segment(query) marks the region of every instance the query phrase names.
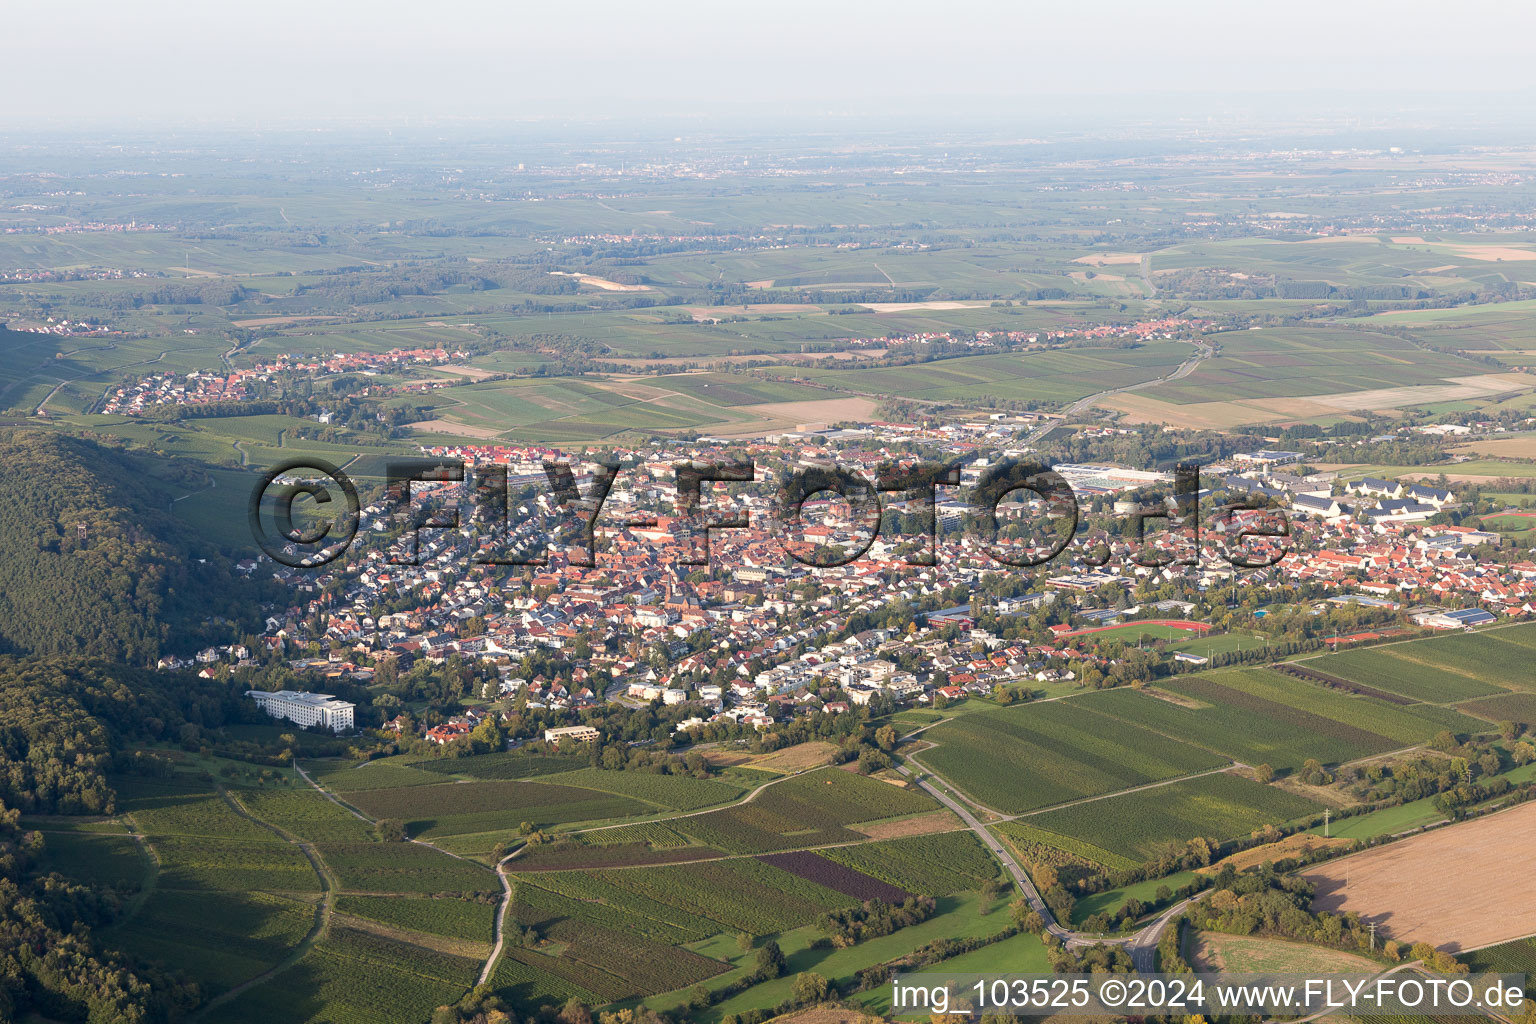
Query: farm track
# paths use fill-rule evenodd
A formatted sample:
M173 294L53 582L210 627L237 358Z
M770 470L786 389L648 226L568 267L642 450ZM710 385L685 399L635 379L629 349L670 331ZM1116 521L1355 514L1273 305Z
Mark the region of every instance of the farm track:
M611 825L575 830L565 834L574 835L609 830L633 824L660 823L698 816L749 804L763 791L772 786L792 778L834 766L825 765L790 774L771 780L752 790L742 799L715 805L695 811L683 812L663 818L643 819Z
M159 855L147 837L132 819L130 814L124 813L121 817L122 822L146 859L147 869L141 890L132 897L121 916L113 923L116 924L128 921L139 912L157 887L161 864Z
M1167 924L1190 900L1185 900L1171 906L1149 925L1128 936L1108 936L1074 931L1060 924L1027 874L1012 853L960 802L923 778L916 778L905 764L896 766L899 772L914 779L917 785L957 815L1003 865L1030 905L1046 924L1045 932L1061 940L1068 948L1081 948L1101 944L1124 945L1138 971L1150 974L1156 967L1156 947Z
M1103 399L1113 395L1137 390L1182 379L1190 374L1204 361L1214 355L1214 349L1210 343L1195 342L1196 354L1167 375L1131 385L1110 389L1082 398L1068 406L1061 415L1065 419L1081 414ZM1061 424L1060 419L1045 422L1025 437L1025 444L1032 444Z
M218 785L219 794L234 813L271 832L288 844L296 846L303 853L318 877L322 891L321 898L315 905L315 920L310 930L284 959L263 973L240 984L210 1000L189 1017L190 1022L204 1020L210 1011L235 999L245 992L269 980L300 962L327 932L334 915L334 902L339 884L313 846L254 815L223 786Z
M645 870L734 860L753 859L768 855L775 855L787 853L814 852L860 846L879 841L865 837L859 840L799 847L755 853L733 853L723 852L719 855L672 861L665 861L640 864L624 863L585 867L573 866L560 866L530 869L527 874L578 870L599 871ZM516 858L527 849L526 844L499 862L505 864ZM926 835L941 835L965 830L961 828L951 828Z
M476 985L485 984L490 978L504 948L504 922L512 900L512 888L509 880L499 863L493 868L488 868L480 862L445 849L425 840L412 838L409 842L429 848L446 855L491 871L496 875L502 891L495 918L495 942L481 969ZM295 760L294 769L304 781L327 799L362 822L372 825L374 820L319 785Z

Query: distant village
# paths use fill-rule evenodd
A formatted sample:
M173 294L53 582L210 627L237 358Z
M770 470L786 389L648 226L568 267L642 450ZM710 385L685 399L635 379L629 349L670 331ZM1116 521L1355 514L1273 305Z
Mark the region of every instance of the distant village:
M195 406L257 399L260 385L273 381L278 375L315 376L353 372L364 374L392 373L413 365L439 365L466 359L467 354L439 348L394 349L380 353L362 352L316 357L283 355L270 362L251 367L218 371L194 371L184 374L172 372L153 374L109 392L99 411L105 414L136 416L155 406Z

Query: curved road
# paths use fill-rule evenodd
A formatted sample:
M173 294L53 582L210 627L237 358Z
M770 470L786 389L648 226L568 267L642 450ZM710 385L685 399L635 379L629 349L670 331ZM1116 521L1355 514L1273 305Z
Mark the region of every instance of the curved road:
M1191 901L1186 899L1169 907L1152 922L1137 932L1127 936L1104 936L1073 931L1060 924L1014 856L964 805L925 779L914 775L905 764L897 764L897 771L915 780L917 785L954 813L982 840L984 844L1003 864L1030 905L1046 923L1046 932L1059 939L1069 948L1081 948L1099 944L1124 945L1137 971L1147 974L1155 970L1156 948L1169 921Z
M1200 363L1214 355L1214 345L1205 341L1192 341L1197 352L1172 372L1164 376L1121 387L1106 390L1080 399L1065 409L1062 414L1063 419L1078 415L1108 396L1140 389L1181 379L1193 372ZM1050 420L1042 424L1025 437L1025 442L1030 445L1060 424L1061 420Z

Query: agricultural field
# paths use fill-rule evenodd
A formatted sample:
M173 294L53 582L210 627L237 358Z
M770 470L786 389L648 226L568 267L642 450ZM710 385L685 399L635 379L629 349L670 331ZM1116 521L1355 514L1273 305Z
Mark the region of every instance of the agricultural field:
M1020 707L991 713L966 715L928 730L923 737L939 745L920 754L922 763L985 806L1008 813L1018 813L1078 798L1097 795L1219 766L1226 760L1218 754L1152 732L1136 724L1093 712L1087 701L1075 699Z
M1031 815L1026 822L1043 830L1085 842L1118 855L1137 861L1153 860L1163 852L1198 836L1223 840L1245 835L1263 824L1280 823L1317 812L1319 806L1294 794L1227 773L1217 773Z
M187 974L197 982L205 997L212 997L264 972L287 957L316 924L316 907L311 903L250 892L173 891L157 888L131 917L100 932L103 943Z
M1262 330L1228 334L1221 338L1221 353L1178 382L1161 383L1145 392L1160 401L1181 404L1244 400L1263 402L1289 398L1364 393L1407 386L1439 384L1445 380L1484 373L1487 368L1451 354L1430 354L1402 338L1374 332L1330 327L1267 327ZM1370 408L1368 399L1366 403L1344 408Z
M211 786L180 777L172 780L131 779L119 784L120 805L133 820L140 831L152 836L203 837L221 840L278 841L277 837L259 824L237 814L224 798L211 791Z
M983 403L990 399L1067 403L1104 389L1142 383L1172 372L1193 354L1190 345L1173 342L1152 342L1134 349L1100 349L1080 347L1065 351L968 356L905 366L860 369L808 367L798 373L816 384L858 394L961 403Z
M743 789L721 779L700 779L684 776L631 771L609 771L596 768L585 768L577 771L546 777L544 781L564 786L593 790L630 798L668 810L690 811L734 800L742 794Z
M941 915L923 924L829 955L817 969L850 973L858 967L914 948L937 935L977 934L978 930L998 931L1005 923L1000 912L993 922L977 913L969 891L998 876L998 865L971 833L961 832L842 847L827 851L746 857L656 868L517 873L513 914L521 927L531 926L564 948L513 950L523 994L565 990L550 979L588 989L604 1000L635 994L678 992L696 981L727 983L752 956L740 952L733 937L738 933L776 937L791 960L791 970L811 956L809 941L821 932L809 925L822 912L873 897L894 898L918 891L940 896ZM772 982L763 989L765 1002L780 998Z
M767 933L808 922L827 909L848 902L846 897L749 859L639 871L541 873L530 881L520 876L512 911L518 923L561 945L558 950L522 949L518 961L582 985L609 1000L672 991L726 971L727 965L679 946L725 930Z
M491 982L493 989L505 1001L514 1006L563 1006L570 998L577 998L590 1005L601 1005L603 998L590 990L539 965L552 959L536 952L512 949L506 951L498 961Z
M1528 730L1536 726L1536 693L1511 693L1468 701L1458 705L1460 710L1493 723L1512 721Z
M253 987L219 1009L219 1020L243 1024L267 1024L272 1021L338 1024L421 1024L436 1006L457 1002L475 982L480 966L479 962L335 925L299 963L265 983Z
M337 877L343 891L358 893L393 893L410 894L499 892L499 884L486 866L455 858L419 843L352 842L348 843L317 843L316 847L326 864Z
M878 899L891 903L899 903L913 894L807 850L787 853L761 855L758 859L764 863L860 901Z
M1528 995L1533 986L1530 978L1536 975L1536 938L1522 938L1516 940L1485 947L1461 955L1461 959L1469 965L1473 973L1499 973L1524 974L1528 976L1527 987Z
M1446 820L1445 813L1435 806L1433 797L1411 801L1350 817L1334 819L1328 826L1329 837L1349 839L1368 839L1399 834Z
M960 940L996 936L1009 926L1006 901L996 900L990 908L982 908L974 892L938 899L938 913L928 920L881 937L866 940L848 948L830 951L811 948L811 943L823 933L814 928L801 928L780 936L778 941L787 958L786 976L760 984L711 1008L700 1018L716 1024L726 1015L777 1003L788 996L797 972L814 971L843 986L852 981L858 969L886 962L940 939ZM664 1011L680 1007L687 995L680 992L647 1000L647 1004ZM730 982L735 973L720 975L720 983ZM750 966L750 956L744 960Z
M303 790L263 789L236 790L232 795L253 815L293 836L305 840L348 842L366 841L372 838L372 827L318 792L308 788Z
M971 831L967 830L875 842L820 851L816 855L859 871L906 891L929 895L943 896L976 889L989 880L1000 877L1000 866Z
M1129 869L1136 866L1137 861L1086 842L1055 833L1031 824L1029 818L999 822L993 829L1008 842L1023 863L1028 866L1043 865L1055 867L1070 864L1115 870Z
M597 873L599 879L620 888L716 922L716 930L743 931L760 936L779 932L810 922L822 912L857 902L847 895L752 857L642 870L610 870Z
M1451 710L1427 706L1400 707L1366 697L1355 697L1265 669L1240 669L1185 675L1161 681L1156 688L1141 693L1119 690L1083 697L1095 711L1215 750L1248 765L1268 764L1277 771L1295 770L1311 757L1327 765L1428 741L1439 731L1476 732L1484 729L1480 722Z
M706 846L691 844L686 838L674 833L675 841L670 845L652 846L643 841L601 841L605 829L593 832L575 834L576 844L561 840L551 844L523 846L508 866L519 872L578 870L682 863L719 857L724 851ZM599 838L595 842L583 841L588 834Z
M1446 703L1496 694L1503 689L1536 689L1536 684L1527 683L1530 655L1536 652L1536 631L1529 626L1516 626L1470 634L1457 634L1341 652L1304 661L1305 667L1418 700L1434 703Z
M1308 868L1300 873L1317 887L1314 909L1359 912L1366 920L1379 922L1388 937L1404 942L1426 941L1450 952L1472 949L1518 938L1531 931L1529 921L1507 912L1510 907L1528 906L1536 894L1536 881L1522 859L1509 851L1523 849L1536 839L1536 804L1526 802L1503 811L1437 829L1384 846Z
M612 880L603 871L568 870L533 873L518 873L515 877L512 913L518 924L526 926L569 918L617 931L623 931L670 944L697 942L721 931L719 922L681 906L650 896L625 883L622 877Z
M347 794L347 800L373 819L394 818L404 821L413 836L435 837L485 833L502 830L514 833L522 821L531 821L539 826L614 818L644 813L652 809L629 798L596 793L592 790L541 783L494 780L389 789L356 790Z
M643 378L646 387L669 392L711 405L730 407L821 400L836 397L825 390L791 382L763 379L744 373L691 373Z
M1316 975L1339 974L1375 975L1383 969L1379 962L1337 950L1284 940L1210 932L1199 932L1186 939L1189 961L1197 970L1232 973Z
M1074 925L1080 925L1088 918L1100 913L1115 914L1127 901L1134 899L1150 907L1155 903L1158 891L1165 887L1174 891L1197 878L1195 871L1181 871L1169 875L1130 884L1122 887L1084 896L1076 901L1072 907L1071 920Z
M637 823L589 830L577 834L578 840L585 845L643 844L654 849L669 849L689 846L689 840L663 823Z
M153 864L137 841L126 835L50 828L42 832L43 844L41 862L45 870L57 872L65 876L106 886L122 893L139 892Z
M440 774L424 770L392 760L357 763L353 762L304 762L303 767L313 780L325 789L341 794L380 789L391 789L425 785L440 785L444 781Z
M341 913L378 922L396 929L418 932L489 945L494 937L495 901L477 902L468 900L379 896L343 895L336 900L336 910Z
M428 772L440 775L449 775L488 780L511 780L537 777L576 770L589 766L589 757L576 755L562 756L530 754L515 752L494 752L463 757L419 761L407 766L412 773ZM395 761L374 762L370 770L380 767L401 768ZM432 778L424 780L431 783L441 783L441 778ZM401 777L416 778L416 774Z
M752 801L705 814L678 819L670 823L672 828L700 843L733 852L759 853L859 841L865 837L845 826L929 811L938 806L926 795L839 769L825 768L784 779L760 790Z
M150 841L160 862L159 889L285 892L290 893L311 893L320 891L320 883L312 866L298 847L287 843L268 833L266 841L228 840L151 836Z

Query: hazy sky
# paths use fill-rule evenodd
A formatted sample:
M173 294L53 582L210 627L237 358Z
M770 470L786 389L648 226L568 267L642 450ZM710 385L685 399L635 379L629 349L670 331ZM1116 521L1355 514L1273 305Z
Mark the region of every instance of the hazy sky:
M104 118L297 120L340 115L585 116L689 113L903 111L916 99L929 108L982 96L1023 109L1031 98L1155 92L1330 93L1528 93L1536 83L1529 51L1536 28L1536 5L1524 0L1391 0L1276 0L925 2L609 0L533 4L517 0L261 0L253 4L197 0L6 0L0 18L10 42L0 63L1 121Z

